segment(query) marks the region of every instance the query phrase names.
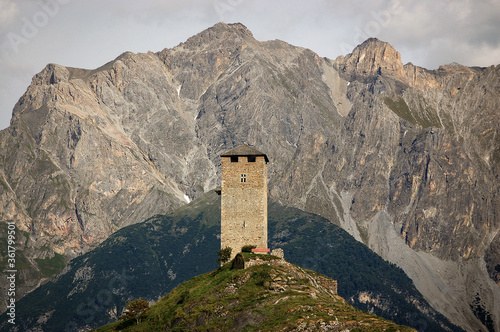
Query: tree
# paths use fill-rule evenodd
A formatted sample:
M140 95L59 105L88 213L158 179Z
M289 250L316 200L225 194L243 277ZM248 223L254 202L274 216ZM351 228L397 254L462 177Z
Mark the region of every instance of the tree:
M232 252L232 248L228 247L226 247L217 251L218 257L217 262L224 264L229 261Z
M140 298L132 301L126 301L127 305L127 306L123 315L118 318L121 320L127 320L133 318L135 318L138 325L141 321L141 316L150 309L149 307L149 303L144 298Z
M231 269L244 269L245 262L244 259L243 255L240 253L238 253L235 257L232 262Z

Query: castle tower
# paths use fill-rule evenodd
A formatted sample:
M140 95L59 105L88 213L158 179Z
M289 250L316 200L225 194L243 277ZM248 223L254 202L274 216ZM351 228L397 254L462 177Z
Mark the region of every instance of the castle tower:
M241 145L221 155L222 174L221 197L221 248L232 247L232 258L246 245L254 245L262 252L267 252L267 169L268 157L263 153L247 145Z

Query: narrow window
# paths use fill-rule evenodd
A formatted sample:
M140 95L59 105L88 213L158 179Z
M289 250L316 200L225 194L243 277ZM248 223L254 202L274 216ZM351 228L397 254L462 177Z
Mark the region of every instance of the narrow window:
M239 180L243 183L246 183L247 177L246 179L246 174L241 174L241 179Z
M248 156L248 162L255 162L256 161L256 157L254 156Z
M230 159L231 157L231 162L238 162L238 156L231 156Z

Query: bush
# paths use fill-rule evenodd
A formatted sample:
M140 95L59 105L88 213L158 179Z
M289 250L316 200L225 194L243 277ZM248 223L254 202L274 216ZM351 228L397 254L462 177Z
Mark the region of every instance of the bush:
M253 274L252 277L254 278L256 286L262 286L265 288L269 288L272 279L267 269L266 270L262 270L258 272Z
M226 247L217 251L218 257L217 262L224 264L229 261L232 252L232 248L228 247Z
M123 316L119 317L120 320L127 320L133 318L135 318L138 325L141 321L141 316L146 312L149 310L149 303L144 298L140 298L133 301L127 301L127 306Z
M241 252L252 252L252 249L254 249L258 246L252 245L246 245L241 248Z
M232 263L231 269L244 269L244 265L245 263L244 258L242 254L238 253L233 260Z

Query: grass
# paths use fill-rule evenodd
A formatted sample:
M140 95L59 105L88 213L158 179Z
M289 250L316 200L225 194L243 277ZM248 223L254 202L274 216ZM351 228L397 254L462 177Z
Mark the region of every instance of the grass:
M66 260L63 255L61 255L57 253L52 257L51 258L39 259L35 259L41 272L46 276L52 276L58 273L63 270L66 264Z
M418 124L416 120L413 116L408 106L403 98L398 98L397 100L393 100L393 99L389 97L385 97L384 99L384 103L397 115L401 118L402 118L414 125Z
M441 121L436 111L432 107L425 105L425 101L421 99L419 104L418 109L412 112L407 104L403 98L399 97L395 100L389 97L385 97L384 102L395 114L409 122L414 125L419 125L424 128L435 127L442 127Z
M231 262L216 270L196 277L180 285L152 307L144 316L141 323L137 325L133 322L118 322L100 328L96 331L160 331L164 330L179 331L191 330L196 331L218 330L223 332L244 324L244 331L274 331L280 329L293 329L304 323L309 327L314 326L318 328L323 324L336 324L352 330L367 331L387 331L393 330L409 331L413 329L396 325L389 321L353 308L338 296L333 297L324 295L313 297L309 295L311 288L308 279L297 279L285 268L266 264L254 266L246 269L231 269ZM296 286L283 292L270 291L270 283L278 276L287 283ZM245 261L260 258L271 261L279 258L273 256L244 253ZM315 272L293 267L298 271L315 276Z

